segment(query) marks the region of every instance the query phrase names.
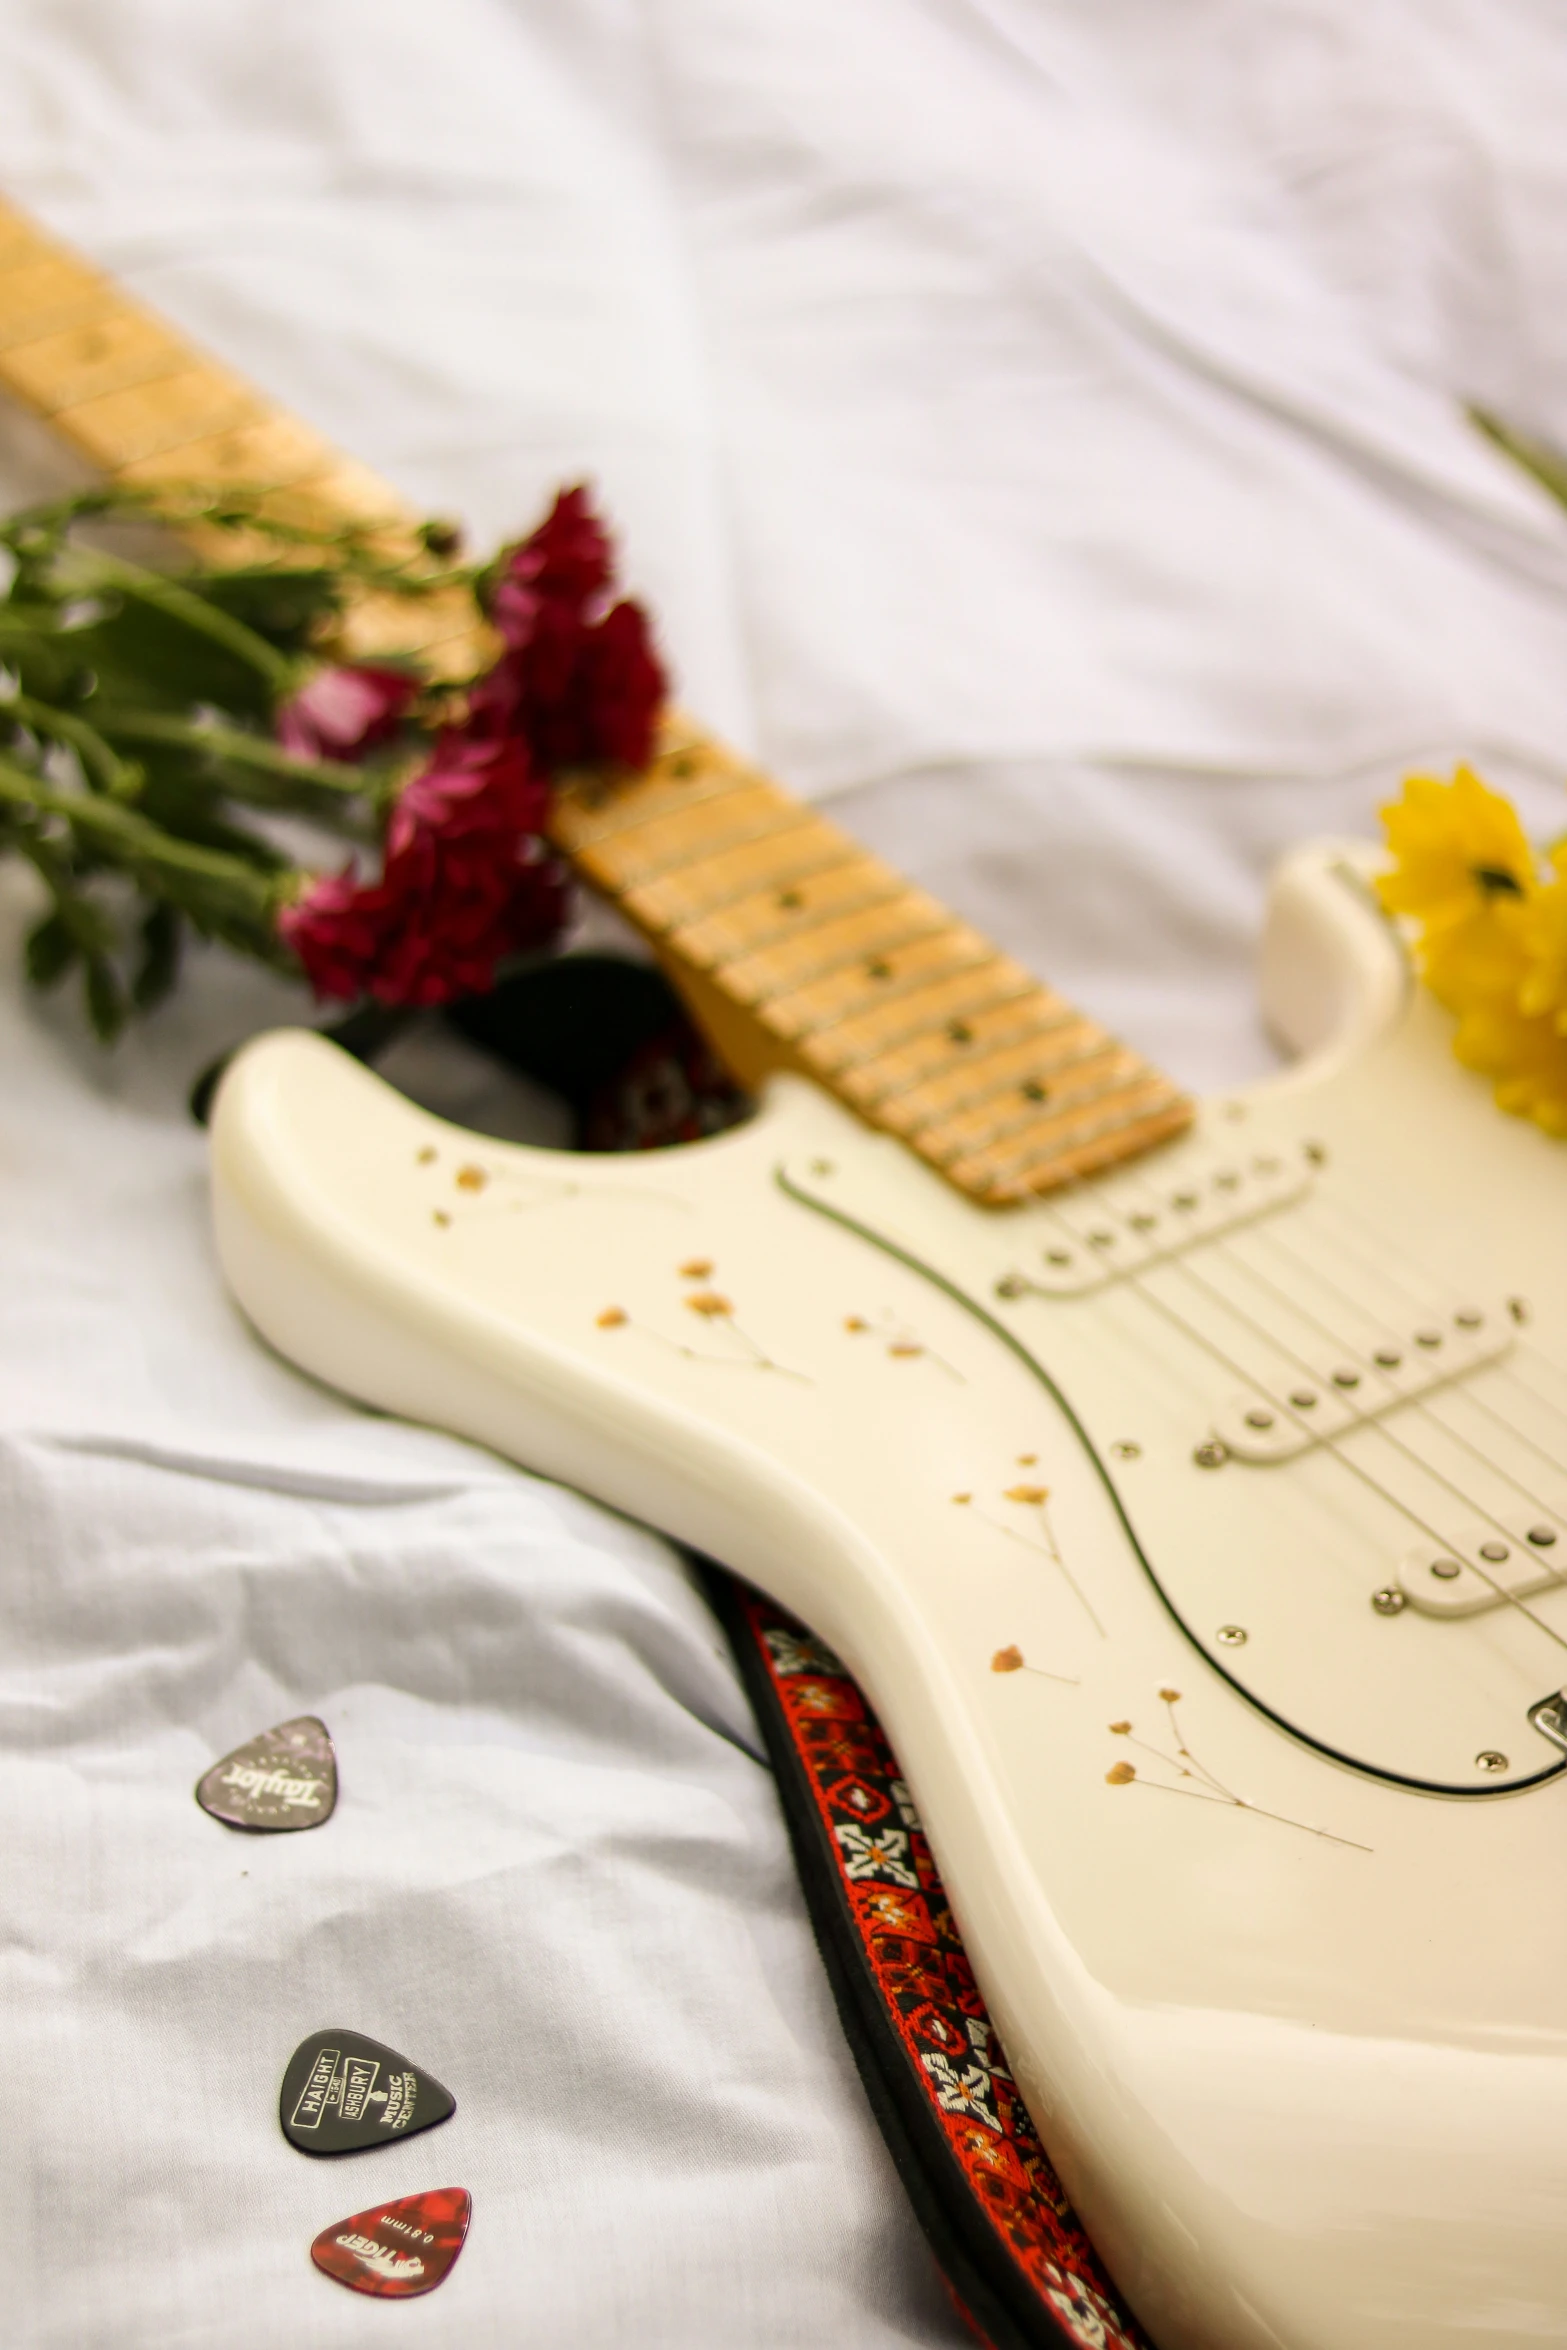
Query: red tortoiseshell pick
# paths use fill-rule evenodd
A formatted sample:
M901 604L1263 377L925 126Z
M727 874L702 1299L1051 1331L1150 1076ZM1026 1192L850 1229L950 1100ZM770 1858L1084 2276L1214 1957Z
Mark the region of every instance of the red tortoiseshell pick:
M197 1804L215 1818L232 1827L255 1832L278 1832L314 1828L330 1817L337 1798L336 1766L330 1735L320 1719L306 1715L278 1725L225 1756L205 1773L195 1789Z
M444 2282L462 2249L471 2217L472 2199L466 2189L450 2188L409 2196L362 2211L323 2230L311 2245L311 2259L320 2270L352 2289L378 2298L406 2298L429 2292Z

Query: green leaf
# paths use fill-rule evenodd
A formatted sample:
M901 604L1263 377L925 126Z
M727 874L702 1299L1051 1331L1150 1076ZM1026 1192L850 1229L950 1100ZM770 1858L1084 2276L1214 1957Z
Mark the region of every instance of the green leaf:
M106 1045L114 1043L122 1032L128 1016L128 1008L123 990L111 964L105 958L93 957L87 963L84 975L84 998L89 1022L97 1038Z
M339 612L343 600L337 572L325 564L316 567L236 569L219 575L186 576L182 583L285 654L303 654L319 626Z
M1518 431L1487 410L1471 406L1468 412L1471 421L1509 457L1537 480L1558 503L1567 505L1567 453L1550 443Z
M62 979L78 959L79 945L70 925L56 909L44 917L29 933L25 947L25 967L28 983L41 990L51 988Z
M145 1013L156 1007L170 992L178 976L184 932L178 912L165 902L153 903L141 924L141 955L132 988L132 999L136 1009Z
M60 642L70 646L72 665L93 670L100 688L92 705L95 722L101 722L103 708L117 703L184 711L199 703L260 720L269 718L274 698L271 685L255 668L180 619L140 599L128 597L109 606L101 618L64 633Z

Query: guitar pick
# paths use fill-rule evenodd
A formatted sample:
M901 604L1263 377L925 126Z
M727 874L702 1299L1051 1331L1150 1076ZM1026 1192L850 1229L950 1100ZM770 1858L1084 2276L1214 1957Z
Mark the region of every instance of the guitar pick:
M441 2084L392 2049L354 2032L327 2029L313 2034L298 2046L285 2072L278 2113L284 2134L294 2146L311 2155L337 2155L395 2142L447 2120L456 2109L455 2100Z
M317 1827L329 1818L336 1804L337 1778L333 1746L324 1723L308 1715L279 1725L231 1752L203 1775L195 1790L197 1803L211 1816L232 1827L259 1832L283 1832Z
M318 2268L349 2288L375 2297L404 2298L432 2291L444 2281L463 2248L473 2202L467 2190L450 2188L410 2196L363 2211L323 2230L311 2245L311 2258Z

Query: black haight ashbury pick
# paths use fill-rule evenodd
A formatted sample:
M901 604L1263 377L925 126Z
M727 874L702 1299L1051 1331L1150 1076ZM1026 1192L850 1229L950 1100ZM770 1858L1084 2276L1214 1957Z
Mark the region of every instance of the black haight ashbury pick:
M297 2047L285 2072L278 2114L284 2135L301 2151L314 2156L334 2156L395 2143L447 2120L456 2110L455 2100L442 2084L389 2047L352 2031L333 2029L313 2033Z

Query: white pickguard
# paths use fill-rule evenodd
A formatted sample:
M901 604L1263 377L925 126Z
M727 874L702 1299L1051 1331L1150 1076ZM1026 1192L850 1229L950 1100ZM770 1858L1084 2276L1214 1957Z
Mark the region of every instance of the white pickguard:
M285 1031L249 1046L224 1081L213 1132L217 1228L227 1277L262 1334L313 1373L378 1406L457 1430L645 1519L748 1576L824 1634L868 1689L905 1766L1008 2052L1052 2155L1115 2277L1163 2350L1426 2350L1567 2342L1567 1791L1564 1750L1528 1717L1567 1669L1567 1158L1464 1076L1341 848L1299 856L1278 884L1264 985L1275 1023L1313 1054L1288 1079L1206 1107L1191 1138L1053 1205L983 1212L804 1083L780 1080L749 1127L674 1154L587 1160L485 1141L429 1117L320 1039Z

